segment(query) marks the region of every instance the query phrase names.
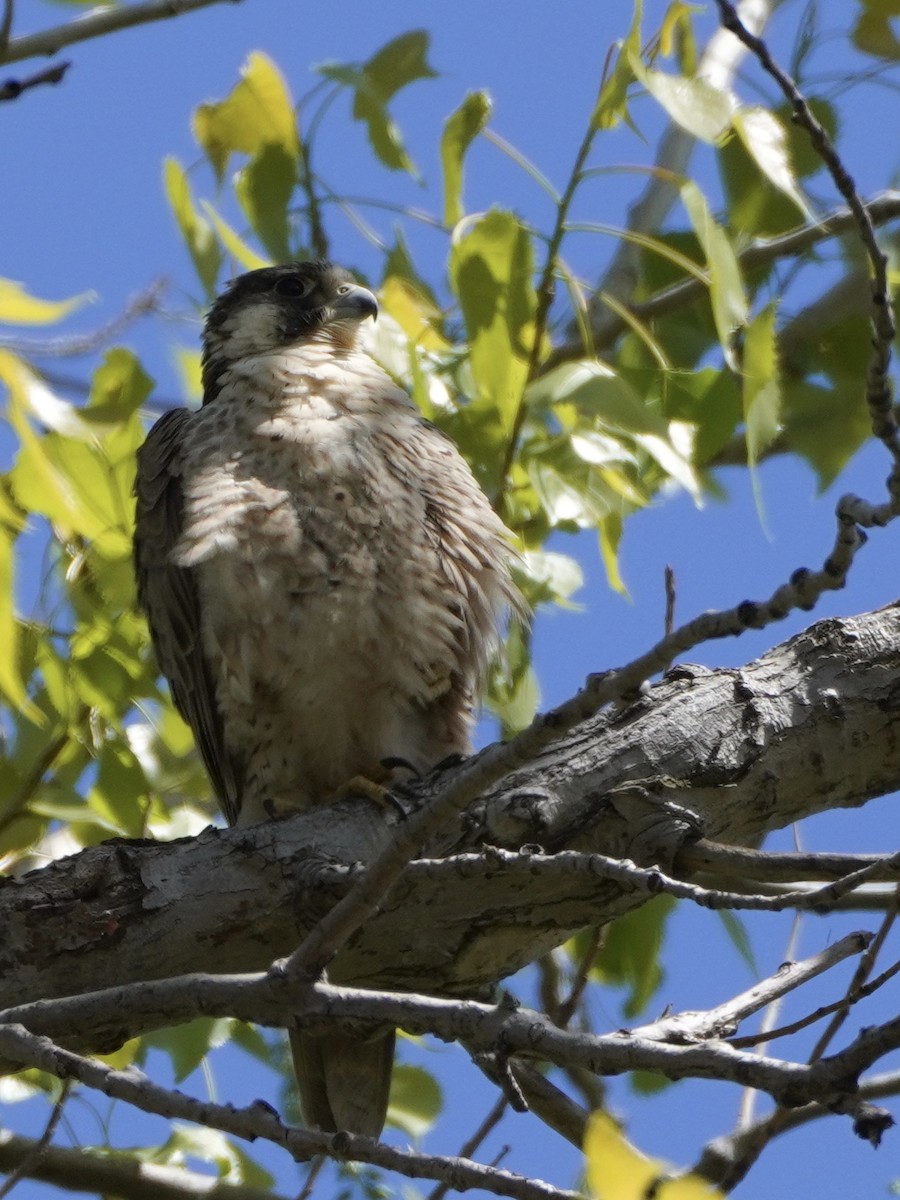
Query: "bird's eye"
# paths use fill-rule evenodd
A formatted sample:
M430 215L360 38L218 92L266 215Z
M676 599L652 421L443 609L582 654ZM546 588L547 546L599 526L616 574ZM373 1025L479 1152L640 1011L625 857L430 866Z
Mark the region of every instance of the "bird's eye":
M278 295L290 298L303 298L311 289L311 283L295 275L288 275L278 279L274 286L274 290Z

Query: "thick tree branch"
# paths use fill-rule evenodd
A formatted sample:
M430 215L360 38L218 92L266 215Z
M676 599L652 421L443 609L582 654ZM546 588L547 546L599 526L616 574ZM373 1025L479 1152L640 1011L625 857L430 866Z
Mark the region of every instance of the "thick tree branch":
M10 63L38 56L56 54L64 47L138 25L179 16L226 0L149 0L147 2L94 9L59 26L9 40L1 59L0 63ZM227 0L231 4L242 0Z
M451 814L425 847L430 859L479 852L487 844L518 851L523 844L601 855L671 872L680 848L702 832L712 841L753 845L765 832L827 808L856 806L900 786L900 607L852 619L824 621L742 669L717 671L682 666L628 707L584 723L494 786L486 786L463 820ZM350 887L359 867L392 842L397 827L370 803L350 801L245 830L208 830L197 837L166 844L114 841L0 885L0 1006L89 991L100 986L186 974L261 970L292 950ZM647 893L590 871L529 871L526 855L504 862L488 855L461 861L457 870L418 864L404 871L375 914L330 965L332 981L471 996L561 943L575 930L602 923L645 901ZM490 757L490 753L424 781L405 800L430 811L433 797ZM692 866L704 872L708 857Z

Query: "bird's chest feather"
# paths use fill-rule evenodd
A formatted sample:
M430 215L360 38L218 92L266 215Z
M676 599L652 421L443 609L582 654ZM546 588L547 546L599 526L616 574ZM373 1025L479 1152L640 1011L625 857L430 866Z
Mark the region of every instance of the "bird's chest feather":
M412 647L420 669L435 653L425 642L447 621L433 616L447 605L437 583L436 550L425 520L425 501L407 445L418 417L414 410L385 408L364 393L349 404L337 388L289 388L281 404L232 404L198 414L202 419L184 456L184 528L176 550L177 562L195 570L206 616L206 634L236 668L239 656L248 675L269 671L277 678L303 653L305 687L318 677L323 687L352 686L354 681L333 679L335 662L352 662L363 678L390 643Z

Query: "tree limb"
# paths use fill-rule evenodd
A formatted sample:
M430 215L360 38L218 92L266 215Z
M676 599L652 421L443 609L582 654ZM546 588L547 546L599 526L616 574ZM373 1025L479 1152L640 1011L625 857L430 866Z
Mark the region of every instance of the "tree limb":
M178 1091L159 1087L137 1069L115 1070L54 1045L49 1039L32 1035L22 1027L7 1025L0 1027L0 1052L64 1079L77 1079L113 1098L124 1100L145 1112L192 1121L252 1142L260 1138L282 1147L297 1161L305 1161L321 1153L341 1161L367 1162L409 1177L445 1181L461 1192L475 1187L491 1194L512 1197L516 1200L580 1200L579 1194L552 1187L544 1182L458 1158L425 1154L395 1148L366 1137L344 1133L328 1134L287 1126L270 1106L260 1101L245 1108L194 1099Z
M10 63L38 56L56 54L64 47L138 25L179 16L226 0L150 0L146 2L94 9L64 24L40 32L11 39L0 57L0 63ZM242 0L227 0L231 4Z
M457 871L418 863L400 873L392 890L328 969L333 982L473 996L556 946L578 929L603 923L648 899L630 884L583 871L530 873L521 855L507 864L483 853L485 844L518 851L525 844L623 859L671 873L681 847L703 832L710 841L753 845L767 831L828 808L856 806L900 786L900 745L895 718L900 695L900 606L861 617L821 622L743 668L715 671L681 666L630 705L583 723L481 794L461 822L454 813L432 835L425 849L429 859L483 852ZM166 844L116 839L17 879L0 881L0 1006L90 991L99 986L187 974L261 970L290 952L349 889L364 864L393 842L397 826L371 803L350 800L247 829L217 830ZM404 804L432 811L433 799L491 757L489 750L469 762L430 777L404 796Z

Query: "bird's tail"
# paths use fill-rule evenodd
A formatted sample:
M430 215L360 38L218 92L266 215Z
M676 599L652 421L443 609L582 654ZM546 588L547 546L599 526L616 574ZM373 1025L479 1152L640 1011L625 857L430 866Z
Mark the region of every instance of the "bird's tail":
M291 1031L289 1035L294 1068L299 1089L301 1110L306 1124L327 1132L345 1131L378 1139L384 1126L389 1097L396 1031L381 1029L364 1039L357 1035L334 1032L319 1034Z

